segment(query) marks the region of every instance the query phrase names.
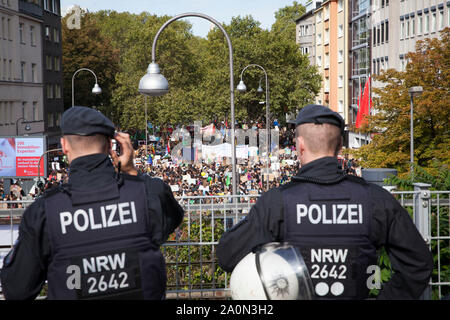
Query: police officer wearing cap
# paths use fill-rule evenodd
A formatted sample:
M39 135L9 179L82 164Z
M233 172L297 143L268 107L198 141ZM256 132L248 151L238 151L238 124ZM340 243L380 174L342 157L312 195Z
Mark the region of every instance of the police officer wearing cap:
M19 228L19 237L13 248L5 258L0 277L5 299L34 299L40 292L46 280L48 280L48 299L161 299L165 298L166 280L165 262L159 248L181 222L184 214L183 210L174 198L170 187L161 180L139 175L133 164L133 151L129 134L115 133L113 123L98 111L84 107L72 107L63 114L61 124L62 135L61 144L70 164L68 183L47 192L26 209ZM112 138L116 139L121 151L120 156L112 149Z
M217 252L219 263L224 270L231 272L239 261L250 252L269 242L289 242L299 249L307 266L313 284L315 297L319 299L367 299L371 288L380 288L375 275L377 262L377 250L384 247L389 256L393 272L392 278L381 287L378 299L418 299L427 286L433 265L431 253L412 221L408 213L388 191L361 178L345 174L340 167L337 158L343 144L344 121L340 115L324 106L308 105L300 111L296 120L296 146L300 169L289 183L264 193L244 219L223 235L219 242Z

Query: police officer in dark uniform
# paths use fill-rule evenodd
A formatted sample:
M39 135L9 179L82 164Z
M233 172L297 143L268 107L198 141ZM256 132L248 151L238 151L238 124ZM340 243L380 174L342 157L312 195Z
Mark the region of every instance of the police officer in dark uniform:
M165 298L166 280L165 262L159 248L181 222L184 214L183 210L174 198L170 187L161 180L138 174L133 164L133 151L129 134L115 132L113 123L98 111L84 107L72 107L63 114L61 124L62 135L61 144L70 164L68 183L51 189L25 210L19 229L19 237L10 253L5 258L0 277L5 299L34 299L40 292L44 283L48 279L48 299L161 299ZM115 138L120 148L120 156L112 149L111 138Z
M296 148L301 167L289 183L264 193L244 219L223 235L219 242L217 252L219 263L224 270L231 272L243 257L263 244L271 242L289 242L299 249L307 265L317 299L368 299L369 289L380 287L375 276L377 265L377 250L384 247L389 256L393 272L392 278L381 289L378 299L418 299L425 289L431 275L433 264L431 253L407 212L392 195L381 187L367 182L361 178L345 174L340 167L337 156L342 146L344 122L340 115L323 106L308 105L300 111L296 120Z

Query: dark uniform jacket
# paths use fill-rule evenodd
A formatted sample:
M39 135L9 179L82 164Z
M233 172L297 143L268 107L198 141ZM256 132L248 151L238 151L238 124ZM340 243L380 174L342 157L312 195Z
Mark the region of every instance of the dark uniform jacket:
M393 272L392 278L384 284L377 298L382 299L417 299L426 287L433 268L433 260L429 249L413 223L408 213L390 193L381 187L354 176L346 176L339 167L338 159L331 157L324 157L304 165L291 182L263 194L244 219L223 235L219 242L217 253L219 263L224 270L231 272L239 261L251 251L266 243L287 241L299 248L307 264L314 285L324 289L320 292L326 298L336 299L343 298L358 299L367 298L369 291L366 286L366 281L370 274L366 274L367 267L377 264L376 251L384 246L389 256ZM347 280L350 290L343 291L343 285ZM329 277L334 282L341 282L333 287ZM349 278L354 279L352 284Z
M107 258L117 265L121 263L125 253L134 257L140 257L142 273L148 272L152 268L162 273L148 291L153 291L146 297L155 298L163 298L166 278L163 258L158 249L181 222L184 214L183 210L174 198L170 187L161 180L145 176L133 176L123 175L118 177L108 156L103 154L96 154L75 159L71 164L68 184L48 191L27 208L19 227L19 237L13 249L5 259L0 275L3 291L6 299L34 299L40 292L45 281L51 277L56 280L65 272L54 258L57 252L65 253L66 258L76 259L77 251L87 250L92 246L99 250L117 250L116 245L125 248L122 257L119 251L110 255L85 258L85 268L94 269L99 266L107 270L108 266L105 262ZM91 194L83 195L95 199L103 194L107 199L109 190L118 183L128 187L126 198L133 199L132 208L126 207L116 208L115 221L107 221L104 207L102 209L102 219L99 214L91 218L90 228L82 233L78 232L77 239L69 239L74 243L81 243L85 240L91 243L86 247L71 248L67 246L63 249L53 248L52 244L60 244L58 238L52 236L52 229L60 230L59 219L47 215L57 213L73 205L66 203L62 204L58 199L70 199L69 195L77 190L90 190ZM126 229L133 224L126 224L122 230L136 235L133 246L138 246L138 240L142 249L138 252L129 252L125 249L132 243L124 237L108 247L107 243L96 243L95 238L97 234L106 239L118 229L101 227L108 226L108 223L117 225L119 220L126 222L141 221L138 217L145 217L145 227L138 224L132 229ZM71 299L74 297L64 292L66 283L58 283L50 294L54 294L54 298ZM118 287L127 275L121 274L122 278L111 279L110 285ZM141 186L143 181L144 187L140 193L133 194L136 186ZM104 286L108 278L102 278L98 285ZM68 232L74 229L73 224L64 228ZM137 212L141 208L146 208L148 212ZM134 287L141 287L141 284L133 283ZM142 289L149 289L144 282ZM78 217L78 225L84 221ZM152 259L160 261L148 263ZM161 288L154 290L155 284ZM91 224L95 223L95 229ZM136 279L140 280L140 274Z

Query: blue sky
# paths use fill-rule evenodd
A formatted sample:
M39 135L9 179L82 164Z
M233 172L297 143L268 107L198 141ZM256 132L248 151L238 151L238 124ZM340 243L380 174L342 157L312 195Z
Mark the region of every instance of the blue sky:
M91 11L95 11L107 9L122 12L127 11L133 13L139 13L143 11L147 11L154 14L175 16L175 15L188 12L196 12L205 14L210 16L221 23L229 23L234 16L239 16L252 15L254 19L260 22L263 28L269 29L275 20L274 14L278 9L292 4L294 0L127 0L61 0L62 13L67 8L73 5L78 5ZM192 23L194 35L205 37L210 29L211 24L206 20L198 18L187 19ZM306 0L298 0L296 1L304 4Z

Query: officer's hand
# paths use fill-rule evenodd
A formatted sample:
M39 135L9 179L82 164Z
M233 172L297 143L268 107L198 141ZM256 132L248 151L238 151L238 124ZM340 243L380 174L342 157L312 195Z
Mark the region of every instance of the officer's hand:
M119 157L114 150L110 150L110 154L113 161L115 167L118 168L119 162L121 163L121 171L127 174L134 175L139 174L134 166L133 159L134 153L129 134L120 132L119 132L114 136L117 142L120 146L121 153Z

